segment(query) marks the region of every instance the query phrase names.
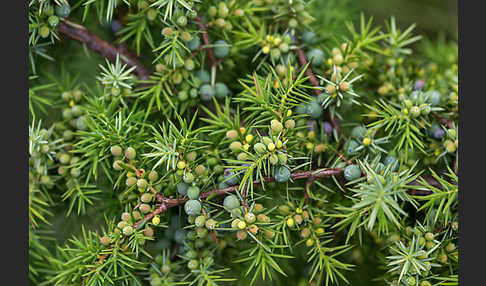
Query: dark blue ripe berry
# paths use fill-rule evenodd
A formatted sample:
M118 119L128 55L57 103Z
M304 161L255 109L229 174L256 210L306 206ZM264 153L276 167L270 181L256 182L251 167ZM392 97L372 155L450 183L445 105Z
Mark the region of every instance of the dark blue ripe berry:
M306 113L312 117L314 119L318 119L322 114L322 108L318 103L313 101L306 106Z
M62 18L67 18L69 15L71 11L71 9L69 5L59 5L61 6L56 6L55 10L57 15Z
M230 186L238 184L239 180L239 176L237 175L234 176L235 173L230 169L225 169L223 174L224 178L224 180L225 184Z
M324 129L324 132L328 135L330 135L332 132L333 128L331 124L329 122L325 121L324 121L323 125Z
M274 177L277 182L285 182L289 180L290 176L290 170L285 166L278 166L275 171L274 176Z
M215 94L215 88L208 84L205 84L201 86L200 89L199 94L200 92L200 98L204 101L208 101L212 99L212 98Z
M223 40L217 40L215 43L214 53L216 57L221 58L222 58L228 55L230 50L230 49L227 43Z

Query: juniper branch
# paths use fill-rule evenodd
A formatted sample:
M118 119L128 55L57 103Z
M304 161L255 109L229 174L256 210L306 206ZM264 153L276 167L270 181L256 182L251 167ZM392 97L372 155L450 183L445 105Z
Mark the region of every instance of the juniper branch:
M98 53L112 62L115 62L117 54L119 54L121 61L131 67L135 67L134 73L140 78L144 80L149 79L150 74L152 73L150 69L143 65L140 60L122 46L115 46L92 33L90 30L83 26L66 20L64 20L58 24L57 29L60 33L85 45L89 48Z

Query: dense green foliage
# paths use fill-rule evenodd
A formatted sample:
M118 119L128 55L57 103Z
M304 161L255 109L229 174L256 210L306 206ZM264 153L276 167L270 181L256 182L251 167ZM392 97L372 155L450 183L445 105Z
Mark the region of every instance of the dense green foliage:
M380 26L362 13L354 23L349 1L259 0L204 1L188 0L29 0L29 278L33 285L358 285L457 285L458 251L457 121L458 115L457 43L444 40L428 40L414 33L415 24L404 28L392 16ZM74 58L82 58L83 67L73 64Z

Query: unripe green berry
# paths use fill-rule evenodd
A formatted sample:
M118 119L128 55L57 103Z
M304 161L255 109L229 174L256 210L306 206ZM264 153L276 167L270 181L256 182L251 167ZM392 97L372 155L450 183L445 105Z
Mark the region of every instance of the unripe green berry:
M190 260L187 265L188 268L192 270L194 270L198 268L199 266L199 262L197 260L193 259L194 260Z
M184 208L184 209L187 215L198 215L201 211L202 208L200 202L196 200L189 200L185 203Z
M229 93L229 90L225 83L219 82L215 84L215 94L216 98L221 99L225 98Z
M70 172L70 174L74 177L79 177L81 173L80 169L76 168L72 168Z
M274 175L275 181L280 182L285 182L289 180L290 176L290 170L285 166L281 165L276 168L275 171Z
M56 15L51 15L50 17L49 15L48 22L51 27L56 27L59 23L59 17L55 16Z
M148 182L144 179L138 179L137 182L137 187L141 189L143 189L147 188L148 184Z
M67 18L69 15L71 11L71 7L68 5L63 4L55 7L55 11L58 16L62 18Z
M275 119L271 121L271 128L273 132L277 134L278 133L282 131L283 127L282 123L277 120L275 120Z
M187 189L187 196L188 196L190 200L194 200L198 199L200 193L200 189L198 187L192 186Z
M171 268L167 265L163 265L161 268L161 272L162 274L166 274L170 272Z
M266 146L262 143L258 142L260 143L256 143L253 148L254 148L255 152L259 154L262 154L266 152Z
M216 227L217 223L214 219L208 219L210 220L206 220L205 225L207 229L212 230Z
M361 176L361 171L358 165L349 165L345 168L344 172L344 176L346 180L351 181L357 179Z
M132 234L133 232L133 227L131 226L125 226L122 231L125 236L128 236Z
M149 181L153 182L157 180L159 176L158 175L157 171L156 170L152 170L152 172L151 170L148 176Z
M231 210L232 209L237 208L240 206L240 202L237 196L233 195L229 195L224 199L223 203L224 207L225 207Z
M246 213L244 216L246 222L250 224L251 223L255 222L256 221L256 217L255 214L248 212L250 213Z
M199 91L200 97L203 101L209 101L215 94L215 88L208 84L205 84L201 86Z
M147 204L143 203L145 204L141 204L139 207L139 209L142 214L146 214L151 211L151 206Z
M231 143L229 147L231 151L236 152L236 151L240 151L242 147L242 145L239 141L235 141Z
M188 172L184 174L183 181L189 184L193 182L194 180L194 175L192 173Z
M153 198L152 194L148 193L144 193L144 195L143 193L140 199L143 203L149 203L151 202Z
M126 179L126 184L129 188L130 187L136 184L137 183L137 179L134 177L130 177Z
M121 156L123 151L121 147L117 145L113 146L110 149L111 154L116 157Z
M128 147L125 151L124 153L126 158L130 160L133 160L136 156L136 152L134 148L130 147Z
M206 220L205 216L201 215L196 217L194 222L197 227L201 227L205 225Z
M454 251L456 247L455 244L451 242L452 243L447 244L446 249L447 252L451 252Z
M103 236L100 240L101 244L103 244L105 246L109 245L111 243L111 239L107 236Z
M183 16L181 16L176 19L178 20L176 20L178 25L183 27L183 26L187 25L187 17Z
M214 53L216 57L221 58L222 58L226 57L229 53L230 49L227 43L223 40L217 40L215 43Z

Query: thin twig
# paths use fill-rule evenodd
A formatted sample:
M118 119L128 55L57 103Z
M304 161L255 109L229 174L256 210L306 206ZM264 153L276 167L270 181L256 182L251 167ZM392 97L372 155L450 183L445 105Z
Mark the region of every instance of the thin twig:
M122 46L116 46L98 37L85 27L80 25L66 20L62 20L58 25L57 29L60 33L85 45L89 48L95 51L112 62L115 62L117 54L119 55L123 63L130 67L135 67L134 73L141 79L147 80L152 72L140 62L138 58L128 51Z

